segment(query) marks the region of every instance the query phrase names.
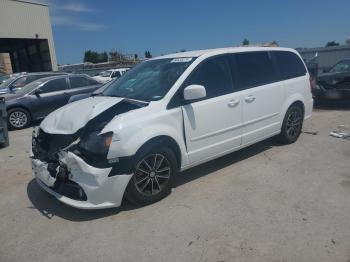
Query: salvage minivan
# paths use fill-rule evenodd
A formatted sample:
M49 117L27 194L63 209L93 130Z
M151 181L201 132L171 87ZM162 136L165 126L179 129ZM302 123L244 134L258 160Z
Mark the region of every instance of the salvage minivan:
M47 116L33 132L31 159L33 172L39 185L59 200L71 206L84 209L100 209L120 206L124 197L132 202L144 205L158 201L170 193L176 173L224 155L276 135L283 144L290 144L297 140L301 132L303 121L311 116L313 101L310 88L309 74L301 57L295 50L286 48L258 47L238 47L185 52L167 55L148 60L136 66L119 79L111 82L100 93L96 93L91 97L68 104Z

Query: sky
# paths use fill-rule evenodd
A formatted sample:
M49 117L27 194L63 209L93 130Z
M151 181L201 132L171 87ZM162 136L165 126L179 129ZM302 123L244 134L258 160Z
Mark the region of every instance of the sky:
M350 0L310 0L306 1L298 0L243 0L150 0L146 1L138 0L42 0L33 0L49 5L57 59L59 64L74 63L81 63L85 50L104 51L117 50L127 54L137 54L143 58L145 50L149 50L153 56L176 52L180 50L191 50L224 47L239 45L245 38L249 40L251 44L273 41L277 41L280 46L291 47L316 47L323 46L329 41L336 41L343 45L350 34Z

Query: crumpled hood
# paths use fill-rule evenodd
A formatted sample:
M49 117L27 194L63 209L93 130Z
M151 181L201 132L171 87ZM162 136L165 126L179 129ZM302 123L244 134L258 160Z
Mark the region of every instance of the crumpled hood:
M89 121L109 108L115 105L123 100L123 98L100 96L96 96L77 101L66 105L58 109L50 114L44 119L40 125L40 127L44 132L52 134L72 134L77 132L81 128L85 126Z

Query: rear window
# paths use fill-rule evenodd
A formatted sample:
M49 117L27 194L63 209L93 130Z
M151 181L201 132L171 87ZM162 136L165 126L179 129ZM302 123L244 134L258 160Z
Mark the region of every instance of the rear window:
M301 60L295 53L286 51L273 51L272 54L274 55L280 74L280 79L283 80L301 76L305 75L306 73L307 72L303 63Z
M251 88L257 86L271 83L275 81L277 77L275 71L272 59L270 57L269 53L264 51L265 52L255 52L239 53L231 55L231 66L233 70L233 75L238 78L240 89L244 89Z

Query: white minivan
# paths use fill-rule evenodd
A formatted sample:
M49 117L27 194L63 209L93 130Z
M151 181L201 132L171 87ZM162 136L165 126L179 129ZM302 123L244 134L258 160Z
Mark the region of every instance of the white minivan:
M117 81L112 81L102 88L102 92L96 93L91 97L66 105L47 116L33 132L31 157L33 172L40 186L59 200L71 206L84 209L96 209L120 206L123 198L139 204L150 204L163 198L170 192L176 173L224 155L273 136L277 136L281 142L287 144L295 142L300 135L304 119L310 117L313 105L308 72L299 54L294 49L265 47L238 47L186 52L157 57L146 61L135 67Z

